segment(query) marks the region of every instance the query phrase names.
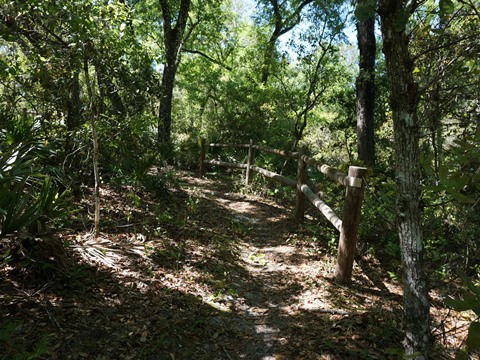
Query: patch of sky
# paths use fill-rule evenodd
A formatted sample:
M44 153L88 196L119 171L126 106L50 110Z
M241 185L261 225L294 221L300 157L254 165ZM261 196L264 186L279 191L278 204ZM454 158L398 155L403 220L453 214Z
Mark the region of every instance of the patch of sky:
M279 51L287 56L292 60L296 59L298 55L295 51L294 46L300 44L302 35L304 33L313 25L306 20L301 20L303 21L291 31L281 36L278 41L277 48ZM344 16L345 20L343 32L343 43L340 48L347 50L346 57L348 62L353 62L354 60L352 54L356 52L357 47L355 23L353 17L353 4L344 8ZM253 19L257 10L257 2L254 0L242 0L238 1L232 0L232 10L236 12L245 19ZM308 46L307 44L302 44L303 47Z

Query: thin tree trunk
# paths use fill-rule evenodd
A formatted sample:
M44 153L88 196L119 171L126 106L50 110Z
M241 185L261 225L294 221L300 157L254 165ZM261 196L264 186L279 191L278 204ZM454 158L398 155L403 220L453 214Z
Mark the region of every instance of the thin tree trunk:
M80 98L79 70L75 69L71 80L70 87L70 93L67 102L66 131L67 129L65 144L65 155L67 156L72 150L72 145L71 141L74 130L80 126L80 113L81 109Z
M96 120L97 114L93 96L93 91L89 73L88 60L85 56L84 62L84 66L85 80L89 100L90 116L92 130L93 150L93 158L94 180L95 181L94 188L95 209L94 212L94 236L95 238L99 236L100 228L99 229L100 213L100 178L98 164L98 139L96 129Z
M400 243L403 274L405 338L403 344L407 355L412 355L416 359L427 359L430 343L430 329L429 300L424 269L423 248L419 206L420 198L419 141L420 130L417 115L418 89L413 77L413 64L408 47L408 41L405 28L398 29L398 21L405 13L405 2L394 0L381 0L379 12L380 12L383 41L383 50L385 54L390 92L390 105L393 113L394 133L394 143L396 159L397 207L397 218Z
M376 42L374 30L375 16L372 14L371 18L357 22L357 37L360 56L359 69L359 73L356 86L357 90L357 100L356 104L357 114L357 144L358 158L364 162L366 166L373 166L375 161L374 128L375 83L375 66ZM365 0L360 0L359 3L365 2Z
M441 116L441 110L440 89L440 85L438 82L432 93L432 102L434 107L432 119L431 133L432 145L434 156L434 168L436 184L438 184L440 180L440 168L442 163L443 155L443 141Z

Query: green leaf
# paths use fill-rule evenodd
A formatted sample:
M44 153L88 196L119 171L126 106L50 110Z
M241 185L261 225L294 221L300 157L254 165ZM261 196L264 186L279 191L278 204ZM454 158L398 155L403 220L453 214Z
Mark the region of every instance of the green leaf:
M47 352L48 348L48 337L46 336L44 336L35 344L34 351L31 355L33 360L38 357L39 357Z
M480 348L480 323L478 322L473 322L470 326L468 332L467 341L466 339L467 348L469 351L474 349L476 348Z
M470 307L462 300L448 298L444 300L445 305L452 308L457 311L466 311L470 309Z
M453 13L455 9L455 8L454 4L452 0L440 0L439 3L440 13L440 17L442 18Z
M456 273L462 281L465 287L471 292L476 295L479 299L480 301L480 286L476 286L470 279L466 273L462 270L458 270Z
M8 340L17 327L23 324L23 322L24 321L20 322L7 321L7 322L0 325L0 341L3 342L8 341Z
M448 194L452 195L456 200L462 203L469 204L473 204L475 203L475 199L469 197L463 194L459 191L453 188L449 187L448 187L444 190L446 190Z
M450 179L452 182L455 188L460 190L464 188L465 186L469 184L470 180L470 177L467 175L461 172L455 172L451 174Z

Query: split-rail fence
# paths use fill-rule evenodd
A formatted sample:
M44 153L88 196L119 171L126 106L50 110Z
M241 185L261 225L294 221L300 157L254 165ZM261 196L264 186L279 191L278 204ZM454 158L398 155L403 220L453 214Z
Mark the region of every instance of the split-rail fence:
M224 144L206 143L205 139L201 139L200 173L203 177L206 172L206 165L213 165L234 168L246 169L245 186L250 185L252 172L256 172L274 180L296 189L296 198L295 217L297 221L302 221L304 217L306 198L325 216L340 233L335 274L335 280L340 283L347 283L351 281L354 258L356 250L362 199L367 169L363 167L349 166L348 175L328 165L320 163L306 155L303 150L295 152L274 149L254 144L252 140L247 144ZM345 200L342 219L323 201L315 194L307 184L307 166L311 166L324 174L330 179L346 187ZM255 151L259 151L277 155L291 159L296 159L298 163L297 170L297 176L295 180L254 165ZM233 163L206 159L207 147L226 148L236 148L248 150L247 163Z

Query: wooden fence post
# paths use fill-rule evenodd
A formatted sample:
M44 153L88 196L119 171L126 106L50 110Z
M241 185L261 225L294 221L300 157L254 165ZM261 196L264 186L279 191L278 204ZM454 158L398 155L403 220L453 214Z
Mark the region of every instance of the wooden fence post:
M300 148L298 154L297 180L296 193L296 199L295 218L297 222L302 222L304 218L305 209L306 201L305 195L301 189L302 185L306 183L307 175L307 169L305 161L303 159L304 152L305 152L303 148Z
M349 178L346 193L342 223L338 248L337 261L335 273L335 281L339 283L349 283L351 280L358 233L361 209L362 197L365 183L363 179L366 175L367 169L362 167L350 166L348 174Z
M200 176L202 177L205 175L206 171L205 163L206 151L206 140L203 138L201 138L200 141L200 148L201 146L200 153Z
M245 186L248 187L250 183L251 179L251 175L252 171L251 170L251 166L253 166L254 162L255 151L253 148L253 141L251 138L250 141L248 151L248 155L246 171Z

